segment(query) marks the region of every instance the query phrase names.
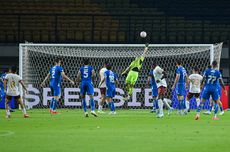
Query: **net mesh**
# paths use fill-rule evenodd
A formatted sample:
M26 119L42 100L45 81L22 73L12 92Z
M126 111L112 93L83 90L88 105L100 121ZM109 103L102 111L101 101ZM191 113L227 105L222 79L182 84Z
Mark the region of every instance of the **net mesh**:
M63 68L65 72L71 79L75 79L78 71L82 64L83 59L87 57L97 73L102 68L104 61L108 61L113 64L113 69L119 76L119 80L121 84L120 89L125 89L125 78L120 75L138 55L139 56L143 53L144 45L107 45L103 44L93 45L70 45L34 44L23 44L20 48L21 54L20 65L21 75L24 81L27 86L32 86L34 89L30 88L30 95L25 96L27 104L31 104L35 108L43 108L47 107L43 100L44 100L43 89L40 85L52 66L55 58L60 57L64 61ZM210 53L211 45L150 45L149 50L144 62L137 82L134 88L139 88L140 90L135 96L139 106L129 106L129 104L124 104L120 99L115 99L115 101L119 107L124 108L128 106L134 108L149 108L150 105L145 103L146 94L145 93L147 79L149 71L151 68L151 63L154 61L167 72L167 79L166 79L168 86L166 97L174 101L176 100L170 89L175 78L175 72L176 68L175 63L177 59L181 60L188 73L191 74L193 66L197 66L202 72L210 63ZM222 48L222 44L214 44L214 59L219 62ZM80 99L69 99L74 104L68 105L63 102L58 103L60 107L80 107ZM61 100L64 102L64 88L78 88L78 86L73 86L69 83L63 80L62 87L62 93ZM97 88L99 81L98 75L93 87ZM73 91L68 94L78 96L80 92L75 92ZM101 96L96 91L94 96ZM49 82L46 83L47 89L49 86ZM34 98L34 96L38 96L39 100ZM123 96L121 92L116 94ZM37 91L34 91L35 87Z

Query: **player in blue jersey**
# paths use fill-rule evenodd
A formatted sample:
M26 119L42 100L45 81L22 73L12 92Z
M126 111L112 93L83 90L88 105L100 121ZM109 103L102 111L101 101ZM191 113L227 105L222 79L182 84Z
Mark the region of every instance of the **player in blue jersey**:
M60 97L61 93L61 86L62 78L63 78L69 81L74 85L74 81L71 80L64 72L63 68L61 67L61 63L62 63L61 59L57 58L55 61L55 65L51 68L49 72L41 84L42 87L46 86L45 85L46 79L47 81L50 77L50 86L52 97L52 99L50 105L50 113L53 114L58 114L57 110L56 112L57 104L57 103Z
M210 102L208 110L205 112L203 113L206 115L211 115L211 113L214 108L214 102L211 97L209 101L210 101ZM219 81L217 81L218 91L219 99L221 97L222 93L222 89ZM220 113L218 114L223 115L224 113L223 106L221 100L219 103ZM211 69L211 66L207 67L210 69Z
M94 79L96 74L95 71L92 66L89 65L89 59L85 59L83 60L84 66L81 67L77 75L77 82L80 82L81 80L80 89L80 94L82 99L82 103L83 109L85 113L85 117L87 117L89 116L87 110L87 106L85 96L86 98L86 94L90 96L90 103L91 111L90 113L96 117L97 117L97 115L95 111L94 112L95 108L94 96L94 92L93 79Z
M176 61L177 70L176 71L176 77L174 83L172 87L172 89L173 91L176 87L177 98L179 102L178 109L179 109L178 114L182 115L185 114L181 111L185 109L184 95L185 97L186 93L186 86L185 88L187 79L187 73L185 69L182 65L182 62L178 60L179 61Z
M116 84L119 84L118 78L117 74L112 71L112 66L109 64L107 64L106 67L107 71L105 71L103 80L102 80L99 85L100 87L105 80L106 86L106 98L109 105L110 109L111 110L109 114L116 114L115 110L115 106L113 100L112 100L116 93Z
M158 100L158 90L156 81L154 75L154 69L151 69L149 73L148 79L147 83L149 87L150 85L152 90L153 106L154 106L156 110L157 118L162 118L164 116L163 111L163 104L162 100Z
M212 68L208 69L205 70L202 83L204 83L204 88L203 90L201 103L198 108L197 110L197 114L196 115L195 120L198 120L200 117L200 112L202 108L204 102L205 102L208 98L209 100L211 95L213 102L214 100L214 115L213 120L219 120L219 118L217 116L218 108L218 104L220 104L220 98L218 92L218 81L219 81L221 86L224 90L226 95L227 95L227 92L224 86L223 79L222 81L222 76L219 70L215 69L217 68L217 63L218 62L214 61L212 63Z

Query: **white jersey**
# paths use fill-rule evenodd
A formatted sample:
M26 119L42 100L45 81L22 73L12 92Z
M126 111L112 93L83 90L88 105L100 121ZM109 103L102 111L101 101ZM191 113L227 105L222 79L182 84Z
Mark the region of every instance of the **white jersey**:
M159 88L160 86L167 87L167 84L165 78L163 79L161 79L163 75L163 71L164 71L161 67L157 66L156 66L154 70L154 75L156 82L157 80L161 81L157 83L157 87Z
M100 80L101 82L104 78L104 73L108 70L106 68L102 68L99 73L100 75ZM100 88L106 88L106 82L105 81L101 84Z
M19 75L11 73L9 74L7 74L5 78L7 80L7 84L6 93L8 96L19 96L20 94L20 83L19 83L22 79Z
M203 78L200 74L191 74L189 77L190 83L190 87L189 92L192 93L200 93L201 92L200 85L201 87L201 82Z

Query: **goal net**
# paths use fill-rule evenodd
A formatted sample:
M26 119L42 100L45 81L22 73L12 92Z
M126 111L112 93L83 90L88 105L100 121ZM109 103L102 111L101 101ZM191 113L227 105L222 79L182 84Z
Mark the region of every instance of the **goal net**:
M153 61L154 61L167 72L167 79L166 79L168 86L166 97L173 101L173 105L176 109L177 103L175 93L171 91L171 87L175 78L175 72L176 68L175 63L177 59L181 60L188 73L191 74L193 66L198 66L201 72L215 59L219 64L222 47L222 43L218 44L184 44L150 45L148 53L145 59L137 82L131 100L125 103L123 100L125 85L125 78L120 75L132 61L143 53L144 45L136 44L20 44L19 48L20 56L19 60L20 70L20 74L29 90L29 94L24 96L25 102L29 107L38 108L45 108L49 105L50 95L49 82L47 82L45 88L41 88L40 85L42 81L48 73L54 62L55 58L60 57L63 61L63 68L66 74L72 79L76 79L77 73L82 64L83 58L89 58L91 64L97 73L97 78L94 83L95 91L95 101L100 100L100 92L98 88L99 80L99 76L98 72L102 67L105 60L109 61L113 66L113 70L119 75L119 79L121 86L117 89L117 93L114 99L116 106L122 108L148 108L152 106L151 93L151 89L146 88L147 77ZM81 103L79 86L70 84L69 82L63 81L61 98L59 104L59 108L81 108ZM196 104L192 102L190 107L195 108Z

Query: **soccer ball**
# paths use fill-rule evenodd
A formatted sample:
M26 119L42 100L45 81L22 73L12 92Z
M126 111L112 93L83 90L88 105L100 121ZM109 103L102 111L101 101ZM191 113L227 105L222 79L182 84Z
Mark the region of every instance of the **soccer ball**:
M140 34L140 37L145 38L147 35L148 34L144 31L143 30Z

